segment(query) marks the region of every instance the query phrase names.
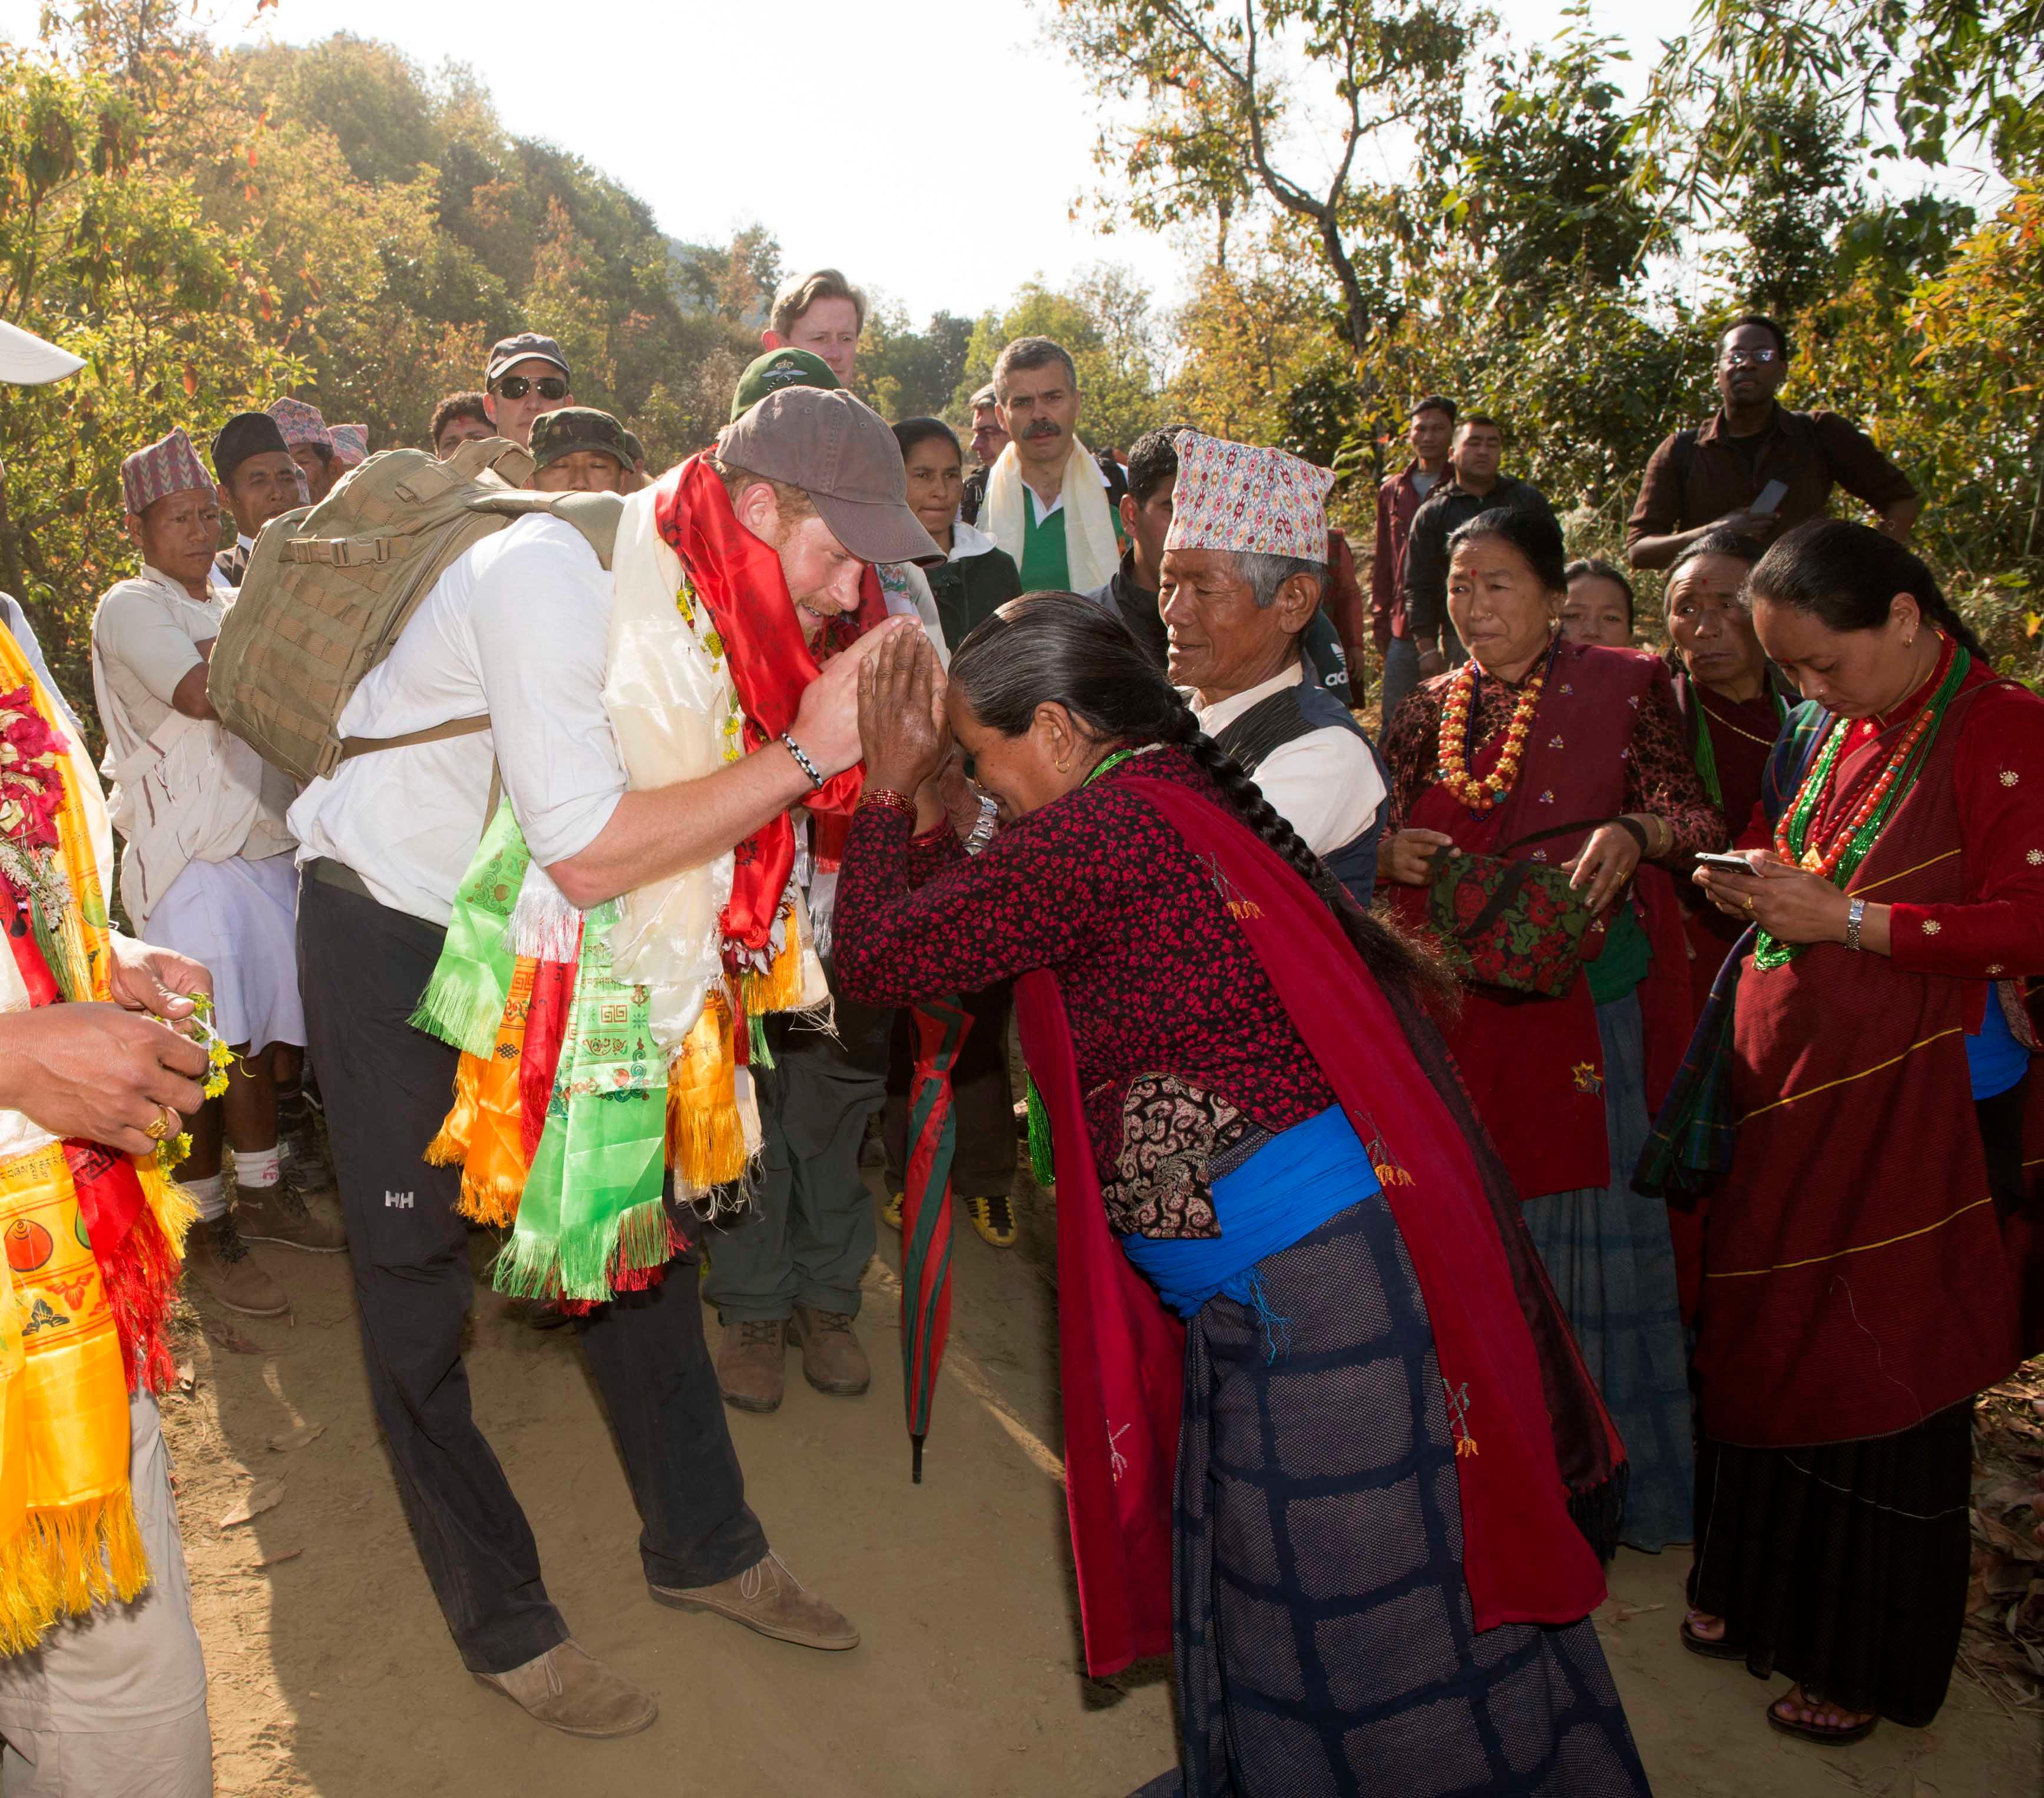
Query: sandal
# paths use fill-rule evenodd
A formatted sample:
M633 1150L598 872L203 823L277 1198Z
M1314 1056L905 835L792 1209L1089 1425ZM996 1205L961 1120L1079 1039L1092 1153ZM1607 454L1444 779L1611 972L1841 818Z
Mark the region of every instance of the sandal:
M1743 1661L1746 1652L1742 1647L1732 1644L1726 1635L1713 1638L1700 1635L1693 1627L1693 1620L1706 1615L1691 1608L1680 1625L1680 1635L1682 1645L1692 1653L1707 1658Z
M1782 1706L1817 1714L1848 1715L1845 1708L1823 1700L1821 1696L1799 1685L1768 1706L1765 1716L1770 1727L1781 1733L1827 1746L1845 1746L1863 1740L1874 1731L1879 1719L1877 1715L1867 1715L1854 1724L1827 1725L1782 1714ZM1800 1691L1800 1703L1791 1704Z

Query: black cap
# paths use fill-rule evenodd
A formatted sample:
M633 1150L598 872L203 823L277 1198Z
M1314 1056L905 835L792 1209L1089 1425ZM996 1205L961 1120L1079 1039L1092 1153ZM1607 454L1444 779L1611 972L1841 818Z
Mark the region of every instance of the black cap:
M580 450L607 454L629 471L633 463L625 431L613 417L595 408L565 407L540 415L532 423L530 446L536 471Z
M271 451L288 454L288 448L276 420L267 412L252 411L236 413L228 421L213 440L211 454L217 478L224 484L230 482L238 466L254 456Z
M486 365L485 388L493 386L499 376L519 363L530 359L546 360L559 368L564 378L572 379L569 366L555 339L536 333L524 332L501 340L491 348Z

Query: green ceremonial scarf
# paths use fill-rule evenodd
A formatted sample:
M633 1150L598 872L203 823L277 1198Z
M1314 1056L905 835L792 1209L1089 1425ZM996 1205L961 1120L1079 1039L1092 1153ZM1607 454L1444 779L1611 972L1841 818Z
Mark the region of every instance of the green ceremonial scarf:
M483 836L457 893L444 947L431 981L411 1021L413 1026L482 1058L493 1055L516 961L506 941L507 925L531 858L508 801L502 801Z
M516 1296L601 1300L609 1298L619 1275L663 1266L673 1253L663 1198L667 1086L666 1059L651 1036L649 989L622 985L613 978L606 930L616 916L614 901L587 915L574 990L547 1117L519 1205L513 1233L496 1264L492 1282L498 1290Z
M617 915L615 902L589 911L548 1114L521 1199L513 1232L496 1263L492 1284L507 1294L601 1301L613 1297L613 1281L664 1265L674 1253L663 1201L667 1081L666 1060L650 1034L648 988L620 985L613 977L606 929ZM493 1055L517 959L509 943L509 923L531 856L507 801L486 830L458 892L442 954L413 1024L480 1057Z

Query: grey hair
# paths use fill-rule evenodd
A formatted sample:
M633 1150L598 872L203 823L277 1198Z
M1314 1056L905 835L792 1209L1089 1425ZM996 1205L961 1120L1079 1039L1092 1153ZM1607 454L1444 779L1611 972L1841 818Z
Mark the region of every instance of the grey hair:
M1078 385L1075 364L1069 352L1054 340L1042 336L1028 336L1011 341L998 353L993 368L990 384L997 395L1005 399L1009 377L1012 374L1047 366L1053 363L1061 363L1074 391Z
M1266 552L1237 551L1231 551L1238 574L1248 583L1258 609L1271 607L1285 583L1295 574L1308 574L1324 589L1325 563L1312 559Z

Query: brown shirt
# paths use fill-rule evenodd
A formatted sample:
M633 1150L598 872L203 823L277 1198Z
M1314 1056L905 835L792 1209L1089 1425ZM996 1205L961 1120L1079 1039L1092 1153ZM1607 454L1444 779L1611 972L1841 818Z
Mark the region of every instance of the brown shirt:
M1663 440L1650 459L1626 531L1628 550L1641 540L1693 529L1750 506L1769 482L1779 480L1787 486L1772 528L1753 532L1764 544L1808 519L1824 515L1833 486L1840 486L1878 511L1916 494L1911 482L1858 428L1835 412L1797 413L1777 405L1769 425L1755 439L1733 439L1722 411L1696 432L1685 475L1677 450L1681 432Z

